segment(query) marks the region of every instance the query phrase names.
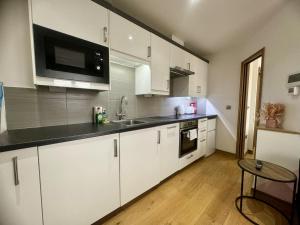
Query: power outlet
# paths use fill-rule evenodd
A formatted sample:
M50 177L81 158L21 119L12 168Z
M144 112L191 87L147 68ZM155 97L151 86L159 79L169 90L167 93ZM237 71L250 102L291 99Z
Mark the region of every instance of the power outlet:
M231 108L231 105L226 105L226 110L231 110L232 106Z

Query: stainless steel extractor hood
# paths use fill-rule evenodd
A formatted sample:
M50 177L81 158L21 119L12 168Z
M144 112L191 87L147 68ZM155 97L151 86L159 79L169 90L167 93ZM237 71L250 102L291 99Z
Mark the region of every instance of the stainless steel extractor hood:
M176 66L177 67L172 67L170 68L170 72L171 78L175 78L184 77L195 74L194 72L186 69L184 69L180 67Z

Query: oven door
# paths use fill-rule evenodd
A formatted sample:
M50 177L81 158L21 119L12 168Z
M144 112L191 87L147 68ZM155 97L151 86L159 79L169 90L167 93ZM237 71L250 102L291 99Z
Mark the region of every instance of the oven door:
M192 140L190 140L189 135L189 130L197 129L195 128L194 128L192 129L181 130L180 135L180 148L179 157L183 157L183 156L192 152L196 150L197 150L198 142L198 138L196 138Z
M34 38L35 56L36 70L36 74L40 76L63 79L99 83L109 83L109 51L107 47L93 43L68 35L43 27L33 24Z

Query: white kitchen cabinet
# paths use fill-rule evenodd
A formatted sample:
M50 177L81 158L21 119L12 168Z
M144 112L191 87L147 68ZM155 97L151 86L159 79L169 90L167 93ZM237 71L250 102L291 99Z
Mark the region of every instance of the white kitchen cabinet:
M197 158L199 158L205 155L207 151L207 120L208 122L207 118L203 118L198 120L198 145L197 154Z
M182 49L176 46L171 44L171 50L170 63L170 67L180 67L186 69L187 69L186 58L186 52Z
M80 0L29 0L33 4L31 5L32 19L33 23L64 33L101 45L108 46L108 10L96 3L92 1Z
M179 159L179 169L182 169L187 166L193 162L198 159L198 150L196 150L192 152L186 155L185 155Z
M172 95L174 96L181 97L185 96L198 97L206 97L207 87L208 63L190 54L189 55L189 59L191 59L191 63L189 67L190 67L193 72L195 72L195 74L187 76L188 77L176 78L172 79L173 90Z
M163 91L169 94L170 76L170 43L157 36L153 34L151 34L151 80L152 90Z
M0 153L0 225L42 225L42 214L41 201L39 175L38 160L37 147ZM18 176L19 183L15 180Z
M157 128L148 128L150 129L145 129L127 132L120 134L120 156L120 178L121 200L121 206L127 203L140 195L159 183L159 158L158 149L159 133Z
M150 65L146 65L144 64L137 67L135 71L136 77L135 81L136 83L136 90L135 88L136 95L147 95L151 94L160 95L169 95L170 91L170 44L166 41L159 37L151 33L151 58Z
M43 209L44 225L55 225L59 224L70 225L88 225L93 223L114 210L120 206L119 189L119 134L110 135L56 144L39 147L40 171Z
M160 127L159 155L160 161L160 180L164 180L165 179L176 172L178 170L179 158L179 124L171 124L164 126Z
M211 155L215 152L216 148L216 118L212 118L214 119L209 119L207 125L207 147L206 156L210 156Z
M110 43L111 49L133 56L137 57L144 60L150 60L150 32L137 25L122 17L110 11Z

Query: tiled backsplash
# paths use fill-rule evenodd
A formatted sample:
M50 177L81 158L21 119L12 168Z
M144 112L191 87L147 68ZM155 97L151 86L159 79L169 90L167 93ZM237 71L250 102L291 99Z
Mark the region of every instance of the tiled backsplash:
M36 89L19 88L5 87L6 112L8 129L14 129L57 125L92 122L92 107L96 105L104 106L107 110L108 114L110 120L115 120L117 111L118 111L121 97L124 95L128 97L128 105L126 106L127 118L154 116L160 115L162 116L174 114L174 108L180 104L188 105L191 101L190 98L158 97L159 96L147 98L135 95L135 88L134 69L112 64L110 68L111 70L111 91L101 92L88 90L72 89L68 89L60 91L49 91L49 87L40 87ZM205 99L198 99L198 110L201 114L205 112Z

